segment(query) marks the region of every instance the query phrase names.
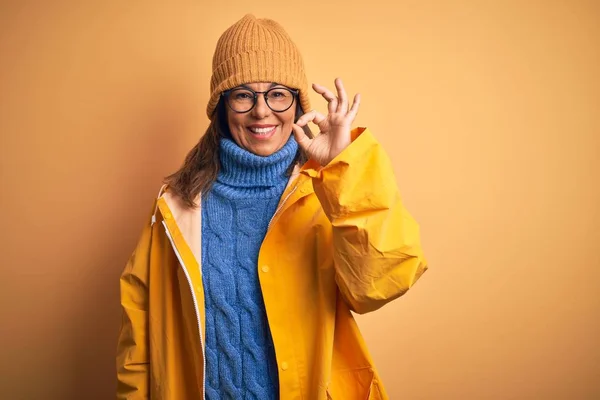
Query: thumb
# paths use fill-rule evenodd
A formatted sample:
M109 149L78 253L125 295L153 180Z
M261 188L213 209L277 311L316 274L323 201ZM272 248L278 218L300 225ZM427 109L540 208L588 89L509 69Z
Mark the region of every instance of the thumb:
M293 127L293 131L296 141L300 147L300 148L306 152L308 152L308 150L312 141L305 133L301 126L297 124L293 124L292 129Z

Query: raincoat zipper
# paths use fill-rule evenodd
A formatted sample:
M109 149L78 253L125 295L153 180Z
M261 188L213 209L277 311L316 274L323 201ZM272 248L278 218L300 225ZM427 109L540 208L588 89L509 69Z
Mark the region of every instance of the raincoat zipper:
M177 257L185 275L190 289L194 306L199 332L200 342L203 353L202 356L203 360L202 383L202 400L206 399L205 398L205 380L206 362L205 349L202 331L199 309L196 297L194 293L193 286L189 275L185 267L184 263L180 254L176 247L172 237L165 222L161 221L164 227L168 238Z

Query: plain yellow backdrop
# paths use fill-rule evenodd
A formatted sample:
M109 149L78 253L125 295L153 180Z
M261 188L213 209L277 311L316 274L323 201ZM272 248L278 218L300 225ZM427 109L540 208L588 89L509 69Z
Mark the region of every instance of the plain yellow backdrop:
M431 268L405 297L358 320L392 399L600 399L600 3L596 1L412 1L270 2L224 1L123 2L113 1L0 2L0 177L2 218L0 300L0 397L7 399L114 399L114 358L120 318L118 278L138 236L163 177L176 169L205 128L212 52L220 33L248 12L280 21L304 54L309 80L332 86L334 77L342 77L350 93L361 92L363 101L356 125L369 126L390 153L406 205L421 224L423 242ZM325 112L324 101L312 95L313 106Z

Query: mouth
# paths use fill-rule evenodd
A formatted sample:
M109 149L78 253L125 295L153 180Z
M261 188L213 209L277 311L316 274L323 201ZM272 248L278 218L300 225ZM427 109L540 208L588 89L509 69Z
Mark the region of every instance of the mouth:
M261 140L265 140L271 138L275 133L277 129L277 125L252 125L247 127L247 131L255 138Z

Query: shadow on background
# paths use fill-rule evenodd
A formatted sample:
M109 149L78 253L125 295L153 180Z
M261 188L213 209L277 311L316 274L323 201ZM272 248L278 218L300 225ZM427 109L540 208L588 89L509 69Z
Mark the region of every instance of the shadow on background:
M104 399L114 397L116 379L114 374L115 364L116 346L121 313L119 302L119 276L137 241L143 225L146 224L153 200L161 184L156 178L170 172L165 162L160 160L162 154L175 154L171 139L182 131L182 125L186 116L177 115L175 111L168 112L169 108L159 104L155 111L140 116L140 121L145 121L139 132L132 132L128 135L143 138L135 149L141 153L135 159L140 162L138 169L134 168L128 172L129 182L116 193L105 199L106 203L102 213L109 217L98 222L97 237L82 238L84 243L95 243L87 249L85 257L89 257L88 270L93 272L82 278L81 296L68 320L77 321L77 326L66 336L71 338L71 377L72 381L65 398L77 398L78 393L84 393L87 388L97 388L98 393L92 393L90 398ZM99 376L98 371L102 371L103 375ZM107 376L108 371L114 372ZM122 164L127 165L127 159ZM99 386L99 382L105 383Z
M2 207L12 215L11 229L3 240L6 246L2 295L3 321L0 330L4 343L0 372L0 397L8 399L114 399L116 383L115 364L117 336L120 324L119 277L143 227L164 176L176 169L205 127L204 104L198 93L205 92L210 71L200 69L193 55L203 50L193 39L202 33L190 34L190 23L199 19L196 6L126 5L115 1L92 4L35 2L1 6L2 94L1 115L3 188L11 188L12 196L3 196Z

